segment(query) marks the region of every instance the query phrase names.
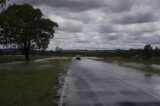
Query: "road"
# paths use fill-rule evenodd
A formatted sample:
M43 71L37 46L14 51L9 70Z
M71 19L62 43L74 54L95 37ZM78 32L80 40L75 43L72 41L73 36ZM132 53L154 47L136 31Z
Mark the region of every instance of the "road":
M73 61L68 72L68 74L66 78L59 105L63 104L65 106L160 106L160 77L157 75L153 75L150 77L146 77L144 72L133 69L120 66L116 65L117 64L106 63L94 60L88 59L84 59L82 60L73 60Z

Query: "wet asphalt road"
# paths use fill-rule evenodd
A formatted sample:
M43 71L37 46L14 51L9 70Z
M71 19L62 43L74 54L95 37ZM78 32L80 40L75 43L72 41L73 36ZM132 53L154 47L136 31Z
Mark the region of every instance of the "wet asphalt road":
M144 72L129 68L122 67L115 64L106 63L88 59L84 59L82 60L73 60L72 64L68 72L68 75L65 80L65 84L66 86L64 90L63 101L64 106L160 106L160 77L155 75L153 75L150 77L146 77Z

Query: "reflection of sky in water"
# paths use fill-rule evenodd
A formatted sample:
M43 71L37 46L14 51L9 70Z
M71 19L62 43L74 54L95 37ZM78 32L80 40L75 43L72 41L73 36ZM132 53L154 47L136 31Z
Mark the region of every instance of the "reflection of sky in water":
M154 64L150 66L154 68L156 69L160 69L160 65L156 65Z
M66 98L64 98L64 100L68 105L66 106L70 106L69 104L72 103L79 104L82 100L84 105L85 106L85 104L94 104L99 102L100 103L104 105L107 103L114 103L123 101L142 102L148 102L159 101L160 99L160 79L159 75L152 75L148 77L145 76L146 72L137 70L135 69L129 68L122 66L120 66L117 64L106 63L98 61L86 59L83 59L79 61L73 60L72 66L70 68L70 74L68 77L66 92ZM131 65L140 65L132 63L134 64ZM142 66L141 63L140 66ZM160 105L155 105L158 106Z

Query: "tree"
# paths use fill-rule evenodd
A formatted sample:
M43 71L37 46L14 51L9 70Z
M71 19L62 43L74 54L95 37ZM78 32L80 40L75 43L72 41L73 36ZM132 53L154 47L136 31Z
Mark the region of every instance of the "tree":
M1 7L2 6L5 4L6 4L6 0L0 0Z
M2 11L2 13L0 13L0 44L11 47L17 48L22 51L23 54L25 55L26 61L29 61L29 54L32 49L46 49L48 46L50 39L54 37L55 29L55 27L59 27L57 23L52 21L49 19L43 18L43 15L40 9L34 9L31 5L25 4L21 5L12 5L7 8L7 9Z
M154 56L157 57L159 56L159 48L157 47L155 47L154 52Z
M149 44L148 44L144 46L143 55L144 60L145 59L149 59L152 58L153 52L152 46Z
M62 56L62 53L63 49L57 46L55 49L55 50L57 54L57 55Z
M2 9L2 10L6 7L7 1L10 1L8 0L0 0L0 9Z

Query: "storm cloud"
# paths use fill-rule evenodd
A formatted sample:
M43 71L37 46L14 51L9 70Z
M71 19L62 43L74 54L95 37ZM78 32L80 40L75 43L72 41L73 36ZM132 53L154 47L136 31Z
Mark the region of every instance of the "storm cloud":
M146 44L150 43L154 46L160 46L160 1L158 0L12 0L8 3L12 4L14 3L19 4L28 3L32 5L36 8L40 8L42 11L45 17L49 18L54 21L55 21L60 25L56 32L55 38L51 41L48 49L53 50L57 46L61 47L64 49L121 49L138 48L142 48Z

